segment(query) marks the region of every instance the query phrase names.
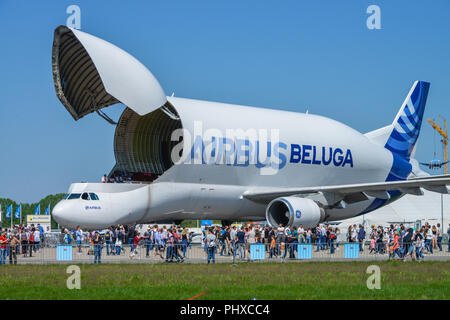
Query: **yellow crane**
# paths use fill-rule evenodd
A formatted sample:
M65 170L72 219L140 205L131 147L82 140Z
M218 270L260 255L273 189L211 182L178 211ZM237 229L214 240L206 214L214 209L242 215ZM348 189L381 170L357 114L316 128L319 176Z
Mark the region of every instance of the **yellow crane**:
M428 121L431 125L442 137L441 141L443 149L443 154L444 158L443 161L444 163L448 161L448 134L446 120L447 119L443 118L443 128L441 128L441 116L439 116L439 125L430 119L428 119ZM448 174L448 164L447 162L444 166L444 174Z

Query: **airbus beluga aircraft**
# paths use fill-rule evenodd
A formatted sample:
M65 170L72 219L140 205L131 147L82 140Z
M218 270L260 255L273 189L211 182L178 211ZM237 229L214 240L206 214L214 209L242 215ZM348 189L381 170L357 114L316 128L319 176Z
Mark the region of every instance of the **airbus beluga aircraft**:
M398 199L405 194L421 195L425 189L441 193L449 193L450 176L430 176L419 169L419 163L413 158L419 134L429 87L427 82L415 81L392 123L380 129L363 134L341 123L322 116L166 96L157 80L148 69L132 56L108 42L78 30L62 26L55 29L52 56L52 70L57 97L76 121L93 111L113 123L101 109L120 102L127 106L116 125L114 141L115 165L110 174L119 172L134 179L130 183L74 183L70 186L67 196L53 208L53 217L62 226L73 228L79 225L88 229L97 229L119 224L148 223L166 221L178 222L184 219L216 219L224 222L266 219L271 226L313 226L322 222L336 221L365 214Z

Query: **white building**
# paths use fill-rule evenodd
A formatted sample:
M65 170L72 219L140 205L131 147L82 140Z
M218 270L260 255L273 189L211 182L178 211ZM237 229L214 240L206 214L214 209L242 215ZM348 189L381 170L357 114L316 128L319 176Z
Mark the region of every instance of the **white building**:
M364 224L367 228L373 224L377 226L379 225L386 226L390 224L401 223L412 226L420 222L422 226L426 220L431 225L435 225L440 222L444 234L446 232L450 222L450 194L443 195L433 192L425 191L423 196L406 195L397 201L367 214L342 221L339 225L340 230L345 230L351 224ZM443 212L443 223L442 225L442 214Z

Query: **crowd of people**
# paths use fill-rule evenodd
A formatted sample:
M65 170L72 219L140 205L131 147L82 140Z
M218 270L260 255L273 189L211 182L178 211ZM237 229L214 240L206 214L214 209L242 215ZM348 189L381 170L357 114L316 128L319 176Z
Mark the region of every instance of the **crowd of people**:
M370 246L370 253L375 254L388 254L390 259L406 260L408 257L414 260L420 261L424 259L424 254L433 254L433 250L443 251L442 246L443 232L440 223L432 226L427 222L422 227L416 229L402 225L391 225L386 228L372 226L369 234ZM357 229L355 225L349 227L348 233L349 241L357 241L362 242L365 238L359 238L359 232L364 229L361 226ZM450 224L447 230L448 238L450 238ZM448 245L448 251L450 251L450 242ZM363 246L360 244L360 250L363 250Z
M333 255L342 242L358 243L360 251L369 250L369 254L385 254L391 259L405 259L423 260L425 255L432 254L436 250L442 251L443 231L439 222L435 227L426 222L423 226L417 229L401 225L391 225L385 228L372 225L368 231L361 225L350 225L344 234L335 226L320 224L313 228L279 226L275 228L250 224L246 226L207 226L202 228L201 243L208 263L215 263L216 255L233 257L242 260L250 260L250 245L255 244L264 244L266 257L270 259L279 258L298 259L298 244L310 244L318 252L328 252ZM187 249L191 247L194 233L179 226L149 226L147 230L140 232L133 226L118 225L101 231L84 232L79 226L76 230L62 230L62 242L74 246L76 254L82 254L85 249L89 255L94 255L94 263L101 263L102 251L106 248L106 255L128 255L131 260L142 250L147 258L153 256L167 262L185 262ZM10 264L17 263L17 255L21 254L25 257L31 257L33 253L39 250L44 239L43 228L39 225L27 227L22 225L0 231L0 264L5 264L8 256ZM446 233L450 239L450 224ZM450 253L450 243L447 249Z
M102 249L106 248L106 255L117 255L126 254L127 248L130 259L134 258L138 250L145 248L145 256L148 257L152 254L168 262L183 262L186 256L186 249L191 246L193 232L189 233L187 228L183 228L175 226L168 227L155 225L150 227L142 233L137 231L135 226L127 226L119 225L107 229L101 232L95 231L89 232L86 236L80 226L76 231L71 232L67 229L63 230L63 235L64 243L71 244L73 240L76 244L78 254L81 254L83 245L87 242L89 245L88 254L94 254L94 263L101 263Z
M9 256L9 264L17 264L17 256L22 254L24 258L28 257L32 257L33 253L39 251L44 241L44 228L39 224L35 225L33 224L28 227L22 224L8 229L4 229L0 228L0 264L5 264Z

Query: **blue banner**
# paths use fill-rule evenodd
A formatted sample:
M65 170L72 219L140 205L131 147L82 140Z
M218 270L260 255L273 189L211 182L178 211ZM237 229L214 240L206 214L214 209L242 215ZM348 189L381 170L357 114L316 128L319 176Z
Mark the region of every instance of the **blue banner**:
M40 213L40 204L39 204L37 205L36 205L34 214L37 215L41 214Z
M44 215L49 215L50 213L50 204L49 204L44 213Z
M11 218L12 207L11 203L7 208L6 214L6 218Z
M16 208L15 213L15 219L19 219L20 218L21 210L21 205L20 205Z

